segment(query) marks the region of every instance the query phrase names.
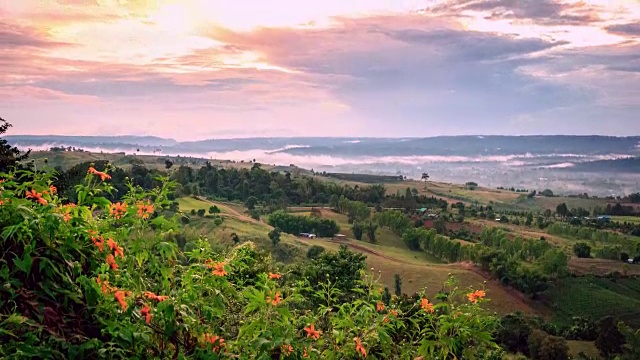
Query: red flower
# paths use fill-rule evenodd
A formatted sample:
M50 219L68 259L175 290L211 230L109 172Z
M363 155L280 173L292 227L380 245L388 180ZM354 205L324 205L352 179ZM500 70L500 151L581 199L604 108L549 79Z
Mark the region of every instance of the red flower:
M94 237L93 235L91 238L92 242L93 240L94 245L96 245L101 252L104 250L104 241L102 237L103 236Z
M123 249L117 245L117 243L111 239L108 239L107 241L107 245L113 252L114 256L120 256L121 258L125 258L124 257Z
M479 290L474 291L474 292L467 295L469 301L475 304L480 300L484 298L486 295L485 291Z
M101 289L102 293L106 294L113 291L114 289L114 288L110 286L109 282L106 280L102 281L101 282L100 277L99 274L96 280L97 282L101 287Z
M142 201L137 204L138 211L137 209L137 215L142 218L147 220L154 211L154 206L148 202L145 205Z
M148 291L144 293L144 295L146 298L154 300L160 302L167 300L170 297L166 296L160 296Z
M427 300L429 299L424 298L422 299L421 300L421 308L426 311L424 312L434 313L434 305Z
M122 203L118 202L119 203L112 204L110 207L110 213L117 219L121 218L126 214L128 206L126 203Z
M354 340L356 344L356 351L358 352L365 358L367 357L367 353L359 338L357 336Z
M222 348L226 347L225 340L217 335L213 335L205 334L205 341L213 345L213 351L215 352L219 352L223 349Z
M392 314L397 317L398 315L398 311L396 310L391 309L390 311L389 309L389 313Z
M307 334L307 337L314 338L312 339L318 340L320 336L321 332L319 330L315 330L315 328L314 323L303 329Z
M145 318L146 324L148 324L150 323L152 318L152 314L150 313L151 309L149 306L145 305L144 306L140 312L141 316L144 316Z
M116 270L118 269L118 264L117 264L115 259L113 255L112 254L108 254L106 260L107 262L111 268L111 269Z
M225 263L224 262L220 262L211 266L214 270L212 271L213 275L221 277L226 275L228 274L224 268Z
M281 277L281 275L276 273L271 273L270 271L269 275L269 279L280 279Z
M122 308L122 309L126 311L128 305L125 300L126 292L121 290L117 290L114 295L115 298Z
M57 192L57 188L53 185L50 185L49 190L50 193L53 194Z
M385 307L384 303L380 301L378 301L376 305L376 308L378 312L380 312L384 311Z
M281 348L282 354L286 356L290 355L293 351L293 347L291 345L287 344L283 344Z
M36 190L32 189L31 191L27 191L26 194L26 198L29 199L33 199L35 200L42 205L47 205L48 203L48 201L46 199L42 198L42 194L37 192Z
M88 173L96 175L100 177L102 181L105 181L107 179L111 179L111 176L103 172L98 171L93 167L89 167L88 172Z
M282 301L281 294L278 290L273 298L273 300L271 296L267 296L266 300L272 304L274 306L276 306Z

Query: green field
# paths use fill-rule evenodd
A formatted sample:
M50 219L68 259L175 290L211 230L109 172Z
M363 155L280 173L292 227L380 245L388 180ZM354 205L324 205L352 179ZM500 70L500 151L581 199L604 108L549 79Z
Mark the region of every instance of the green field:
M547 300L553 311L553 318L560 323L568 324L573 316L579 316L597 320L608 315L616 317L628 324L640 325L640 278L633 278L613 279L593 277L584 277L574 278L570 277L557 281L550 289L547 295Z
M640 224L640 217L634 216L612 216L612 221L622 223L626 223L624 222L635 224Z

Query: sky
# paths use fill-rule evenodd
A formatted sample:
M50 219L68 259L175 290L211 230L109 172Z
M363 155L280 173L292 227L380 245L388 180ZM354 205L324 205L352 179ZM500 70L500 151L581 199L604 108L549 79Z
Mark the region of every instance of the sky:
M320 1L268 0L145 0L0 0L0 116L14 125L9 134L116 135L153 135L181 140L264 136L332 136L395 137L479 134L571 134L640 135L640 0L324 0Z

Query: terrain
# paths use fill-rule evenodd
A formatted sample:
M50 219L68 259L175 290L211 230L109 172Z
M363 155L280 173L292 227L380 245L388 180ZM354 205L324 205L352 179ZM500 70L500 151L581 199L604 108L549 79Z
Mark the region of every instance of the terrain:
M427 171L434 180L453 183L472 181L489 188L514 186L523 189L553 189L557 193L566 195L587 193L599 196L620 196L632 192L640 186L637 178L640 137L576 136L467 136L393 139L377 138L272 138L218 139L182 142L154 137L110 136L27 136L15 135L6 137L12 143L23 149L46 150L53 147L70 147L95 152L117 152L142 155L184 156L215 161L226 160L249 162L255 160L263 164L292 165L327 173L352 173L397 176L418 179Z

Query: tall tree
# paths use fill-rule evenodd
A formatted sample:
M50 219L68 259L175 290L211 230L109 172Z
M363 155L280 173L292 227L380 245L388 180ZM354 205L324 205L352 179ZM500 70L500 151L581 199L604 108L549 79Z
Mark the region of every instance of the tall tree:
M430 177L428 174L429 173L422 173L421 179L424 181L424 187L426 191L427 186L427 182Z
M26 159L30 153L30 150L23 154L15 147L11 146L5 139L0 138L0 172L4 172L8 171L11 167L15 165L16 161L22 161ZM4 134L12 125L5 120L0 117L0 135Z

